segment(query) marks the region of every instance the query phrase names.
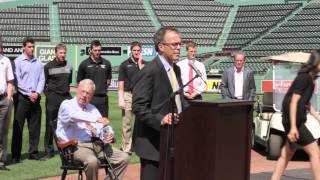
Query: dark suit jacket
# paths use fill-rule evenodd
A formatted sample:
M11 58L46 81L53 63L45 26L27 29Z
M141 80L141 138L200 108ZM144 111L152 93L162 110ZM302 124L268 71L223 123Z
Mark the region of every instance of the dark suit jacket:
M161 122L164 116L171 112L171 104L169 98L173 91L166 71L158 56L153 60L138 74L136 83L133 90L133 111L136 117L135 122L133 134L133 146L134 150L139 157L146 159L155 161L159 161L160 132L160 128ZM180 70L178 66L174 64L174 70L176 74L179 85L182 86L182 82L180 76L181 75ZM181 103L184 108L188 102L184 101L183 94L180 94Z
M235 72L234 67L232 67L224 71L221 84L220 86L222 97L225 99L235 99L235 85L234 74ZM248 69L244 68L243 77L243 99L246 100L254 100L256 93L256 88L253 71L252 71Z

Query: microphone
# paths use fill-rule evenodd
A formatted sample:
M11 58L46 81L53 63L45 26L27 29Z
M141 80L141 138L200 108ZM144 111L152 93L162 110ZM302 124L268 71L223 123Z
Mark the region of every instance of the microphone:
M199 69L195 66L194 61L189 61L189 63L188 63L190 66L196 73L201 79L203 82L207 82L202 78L202 74Z

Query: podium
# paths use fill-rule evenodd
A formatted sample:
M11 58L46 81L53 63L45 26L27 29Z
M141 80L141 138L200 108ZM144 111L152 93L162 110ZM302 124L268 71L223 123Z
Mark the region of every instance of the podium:
M251 140L252 123L253 119L253 101L238 101L219 100L215 101L194 101L190 102L190 106L181 114L179 123L175 128L174 142L175 142L173 157L174 157L174 180L250 180L250 174ZM169 130L168 126L161 127L160 154L160 174L161 180L170 180L171 163L166 160L169 155L168 148L168 136Z

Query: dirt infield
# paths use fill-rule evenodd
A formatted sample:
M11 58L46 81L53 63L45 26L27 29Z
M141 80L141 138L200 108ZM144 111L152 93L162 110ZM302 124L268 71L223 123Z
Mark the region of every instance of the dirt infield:
M255 151L252 151L251 158L251 174L256 174L264 172L272 172L275 165L276 161L272 161L266 160L266 158L260 154ZM140 172L139 171L140 165L138 164L131 164L133 165L129 165L127 172L125 176L124 180L139 180L139 176ZM301 161L302 160L298 161L291 161L288 166L287 170L304 169L310 167L309 162L305 160ZM67 176L67 180L77 180L77 174L72 174ZM99 179L104 179L105 175L105 174L104 170L100 170L99 173ZM42 180L58 180L61 178L59 177L53 177L44 179Z

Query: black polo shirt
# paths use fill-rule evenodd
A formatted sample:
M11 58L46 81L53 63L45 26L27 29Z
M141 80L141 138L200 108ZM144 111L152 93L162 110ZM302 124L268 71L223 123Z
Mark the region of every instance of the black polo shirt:
M67 62L60 63L55 59L46 64L44 67L46 90L48 92L54 92L58 94L64 95L68 95L69 93L69 86L72 81L72 66L66 63Z
M107 85L107 80L111 80L112 76L112 70L111 63L107 60L101 57L98 59L97 63L92 60L90 56L89 58L81 62L78 69L77 78L77 80L78 84L81 80L86 79L90 79L94 82L96 87L95 96L104 96L106 95L108 86Z
M120 81L124 81L124 91L131 91L133 87L135 82L135 78L136 74L140 71L138 64L133 61L132 58L128 58L126 61L122 62L119 68L119 73L118 80ZM144 64L146 64L145 60L144 62L143 60Z

